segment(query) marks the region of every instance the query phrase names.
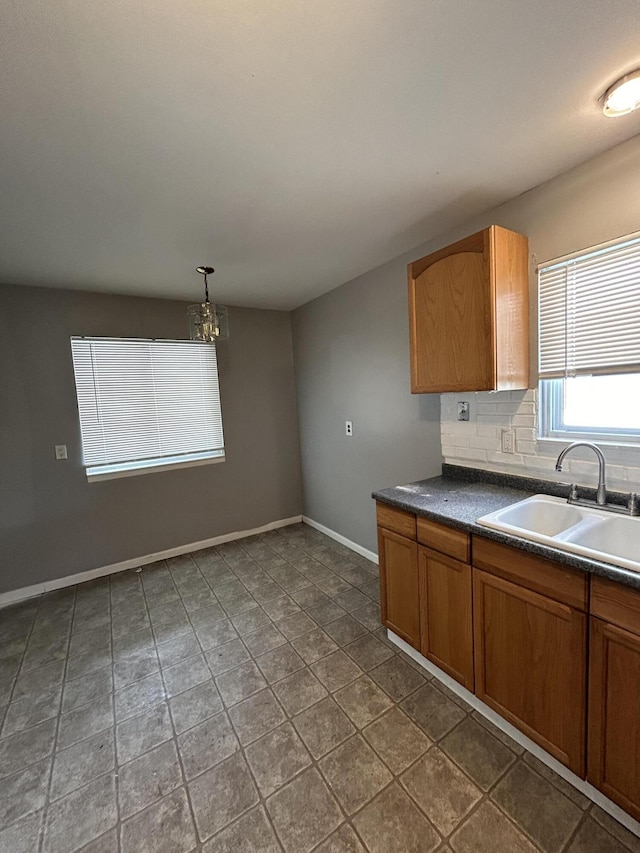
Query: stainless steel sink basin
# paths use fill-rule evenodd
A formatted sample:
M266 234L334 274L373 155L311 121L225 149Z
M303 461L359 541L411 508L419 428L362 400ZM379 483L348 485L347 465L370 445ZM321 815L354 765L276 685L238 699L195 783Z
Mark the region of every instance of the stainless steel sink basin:
M626 516L611 516L600 509L570 505L563 499L544 495L537 495L477 519L478 524L597 560L640 572L640 519Z

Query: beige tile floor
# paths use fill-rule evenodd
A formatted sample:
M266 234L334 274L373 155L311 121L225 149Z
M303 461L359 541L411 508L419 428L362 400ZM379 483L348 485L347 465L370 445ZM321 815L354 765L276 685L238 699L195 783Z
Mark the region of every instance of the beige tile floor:
M377 567L308 527L299 524L50 594L0 611L0 843L1 853L155 851L330 853L441 851L492 853L625 853L640 850L640 841L496 730L389 644L379 622Z

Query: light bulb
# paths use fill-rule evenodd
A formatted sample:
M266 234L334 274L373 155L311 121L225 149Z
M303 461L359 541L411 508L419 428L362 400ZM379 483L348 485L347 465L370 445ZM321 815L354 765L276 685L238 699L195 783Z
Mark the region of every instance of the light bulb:
M605 116L614 117L625 115L640 107L640 69L625 76L619 80L608 89L604 96L603 112Z

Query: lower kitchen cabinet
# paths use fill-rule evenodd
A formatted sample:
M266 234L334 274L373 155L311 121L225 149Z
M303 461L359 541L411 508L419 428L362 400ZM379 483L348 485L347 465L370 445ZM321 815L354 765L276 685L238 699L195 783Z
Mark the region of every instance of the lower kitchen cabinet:
M421 632L421 653L473 693L474 683L472 601L472 573L471 566L431 549L419 547L419 564Z
M589 733L588 740L588 780L636 819L640 821L640 635L593 617L590 622Z
M575 608L494 575L473 568L475 675L476 696L581 777L585 777L585 751L587 616Z
M378 526L378 543L380 582L381 617L383 624L417 650L421 648L418 561L418 547L417 542Z
M572 771L640 821L640 590L600 576L579 572L553 560L395 508L377 504L382 623Z

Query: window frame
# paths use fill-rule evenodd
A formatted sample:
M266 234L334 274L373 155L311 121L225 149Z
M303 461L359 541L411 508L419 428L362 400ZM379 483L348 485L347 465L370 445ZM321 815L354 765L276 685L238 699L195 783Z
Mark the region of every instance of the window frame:
M538 440L586 440L619 446L640 446L640 430L620 430L573 424L565 424L563 418L565 386L565 378L540 379L538 383L539 398L538 413Z
M591 425L564 423L566 381L579 376L607 377L630 373L640 376L640 363L630 357L624 361L612 360L610 351L613 332L626 335L632 327L627 314L612 324L609 311L625 283L628 269L638 268L640 261L640 230L542 263L537 266L538 340L538 386L537 441L560 441L587 440L621 448L637 449L640 445L640 429L596 427ZM588 306L597 311L602 333L601 349L591 347L591 343L585 344L585 334L589 331L591 318L584 322L585 310ZM548 303L545 318L545 370L542 361L543 314L541 276L545 277L545 297ZM557 336L564 321L564 366L559 362L554 349L558 347ZM637 296L628 303L631 318L639 315L640 305ZM621 349L630 356L639 352L636 338L634 347ZM577 296L581 281L586 288L581 304ZM553 274L563 270L565 279L557 282ZM584 364L584 358L589 354L596 357L592 364ZM595 299L594 294L601 290L605 298Z
M80 398L78 390L76 368L73 356L73 341L107 341L138 342L152 344L183 344L187 343L199 346L215 347L215 344L202 344L189 341L166 339L147 339L109 336L105 337L71 335L70 345L76 404L82 451L82 462L88 482L95 482L139 475L226 462L226 451L222 421L222 402L219 384L219 375L217 353L215 359L215 371L218 388L217 401L218 399L221 434L223 443L221 448L189 451L181 453L115 462L87 463L84 456L84 440L80 410Z
M121 463L114 465L90 466L83 465L88 482L96 482L164 471L174 470L218 463L226 461L226 456L224 451L215 453L184 455L180 457L165 457L165 462L158 459L139 462Z

